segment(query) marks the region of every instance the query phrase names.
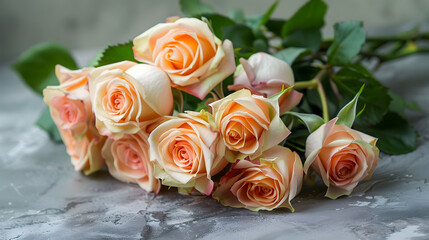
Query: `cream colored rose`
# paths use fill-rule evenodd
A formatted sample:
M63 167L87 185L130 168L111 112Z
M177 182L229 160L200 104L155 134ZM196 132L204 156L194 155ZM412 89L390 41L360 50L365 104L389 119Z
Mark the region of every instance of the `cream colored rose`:
M212 128L210 124L212 116L208 113L203 111L199 113L191 112L184 114L179 114L179 117L173 117L161 124L151 133L149 138L151 159L155 164L155 176L162 180L163 185L179 187L180 192L189 192L193 188L205 195L210 195L214 184L211 177L223 169L229 163L223 158L225 147L220 137L219 132Z
M254 94L260 95L265 97L269 97L285 89L294 85L294 76L291 68L287 63L272 56L266 53L261 52L253 54L248 60L241 58L240 61L241 65L238 66L234 76L234 84L227 87L230 90L239 90L243 88L249 89ZM280 112L282 114L288 111L298 104L302 97L302 93L295 90L290 90L284 94L279 100Z
M302 164L298 154L285 147L276 146L264 152L258 159L251 161L239 160L235 163L230 171L221 179L212 196L226 206L241 208L246 208L254 211L265 210L271 210L282 207L286 207L294 211L290 202L299 192L301 188L303 175Z
M154 65L162 69L169 75L174 87L182 90L202 99L219 83L234 72L235 68L234 50L231 41L227 40L223 42L213 34L206 23L200 20L193 18L182 18L171 22L158 24L137 37L133 40L135 59L147 63Z
M279 108L277 100L270 99L251 94L249 90L243 89L215 102L210 105L212 108L216 126L220 129L224 142L228 149L226 153L227 159L232 162L238 159L243 159L248 156L252 160L259 156L262 152L276 145L285 139L291 133L279 117Z
M117 179L124 182L128 182L137 183L140 187L149 192L153 192L158 193L160 189L161 185L160 181L154 177L154 171L153 164L150 162L149 151L148 135L146 131L146 126L142 126L143 129L134 134L125 134L122 138L117 140L108 138L102 150L102 154L106 160L106 161L110 174Z
M306 174L310 166L314 169L323 180L324 184L328 186L327 197L334 199L342 195L349 195L357 184L362 180L370 178L378 163L379 151L376 145L377 139L343 125L335 125L337 119L335 118L320 127L307 138L306 147L306 161L304 165L304 170Z
M171 114L173 107L173 99L169 80L167 75L161 70L153 66L142 64L136 64L125 61L95 69L91 72L90 93L94 111L96 118L96 126L100 133L107 136L115 138L120 138L125 134L133 134L140 130L140 123L158 118L158 117Z
M91 103L88 88L88 76L91 69L85 69L73 71L57 64L56 69L56 74L58 79L61 84L58 86L49 86L43 90L45 104L49 105L51 115L58 128L63 141L71 158L71 161L76 170L83 170L85 174L89 174L100 169L104 166L104 161L100 154L101 148L104 143L104 137L99 135L95 127L95 119L91 109Z

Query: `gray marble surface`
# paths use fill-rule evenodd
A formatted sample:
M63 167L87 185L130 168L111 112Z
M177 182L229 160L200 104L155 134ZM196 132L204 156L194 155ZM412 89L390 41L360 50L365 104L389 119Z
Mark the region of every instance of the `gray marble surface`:
M1 64L0 72L0 239L230 239L429 239L429 117L424 113L408 113L413 124L421 135L417 150L409 154L396 156L382 155L378 166L371 180L360 183L350 196L332 200L323 197L326 189L320 183L311 188L305 188L293 202L296 212L292 213L287 210L276 210L272 212L252 212L247 210L224 207L211 198L181 196L174 190L163 189L159 195L148 194L135 185L118 182L109 176L107 172L100 172L88 177L74 171L63 146L50 142L46 134L33 124L44 106L42 100L24 86L6 64ZM416 100L428 114L429 106L428 55L410 57L381 68L376 75L407 100Z

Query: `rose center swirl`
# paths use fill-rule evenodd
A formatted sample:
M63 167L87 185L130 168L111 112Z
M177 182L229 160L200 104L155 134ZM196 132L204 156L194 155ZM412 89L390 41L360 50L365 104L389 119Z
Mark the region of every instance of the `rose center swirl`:
M192 171L195 155L195 153L190 143L186 141L180 140L182 141L177 141L174 146L173 153L173 160L176 165L184 170L188 171Z

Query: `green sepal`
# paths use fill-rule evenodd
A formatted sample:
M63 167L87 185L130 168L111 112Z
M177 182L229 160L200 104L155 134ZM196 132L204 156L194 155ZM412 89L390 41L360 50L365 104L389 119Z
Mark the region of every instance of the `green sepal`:
M337 119L336 124L340 125L344 125L350 127L352 126L354 121L356 117L356 108L359 97L361 94L363 90L365 85L362 85L362 86L359 91L351 101L347 104L338 112L337 116L338 120ZM359 114L360 115L361 111Z

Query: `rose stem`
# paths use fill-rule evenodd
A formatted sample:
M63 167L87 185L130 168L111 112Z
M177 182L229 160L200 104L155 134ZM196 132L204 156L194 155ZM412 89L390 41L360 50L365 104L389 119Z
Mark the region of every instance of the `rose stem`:
M329 121L329 114L326 95L323 88L322 83L321 85L321 80L323 77L327 72L326 68L324 68L316 75L314 79L308 81L304 81L296 82L294 86L294 89L300 89L313 88L317 87L318 94L319 94L322 106L322 112L324 121L327 122Z
M295 82L294 87L294 89L300 89L313 88L317 86L317 85L318 80L316 79L311 79L313 80L305 81Z
M323 87L320 81L317 82L318 86L317 89L319 94L322 106L322 112L324 121L327 122L329 121L329 115L327 103L326 95L324 91Z

